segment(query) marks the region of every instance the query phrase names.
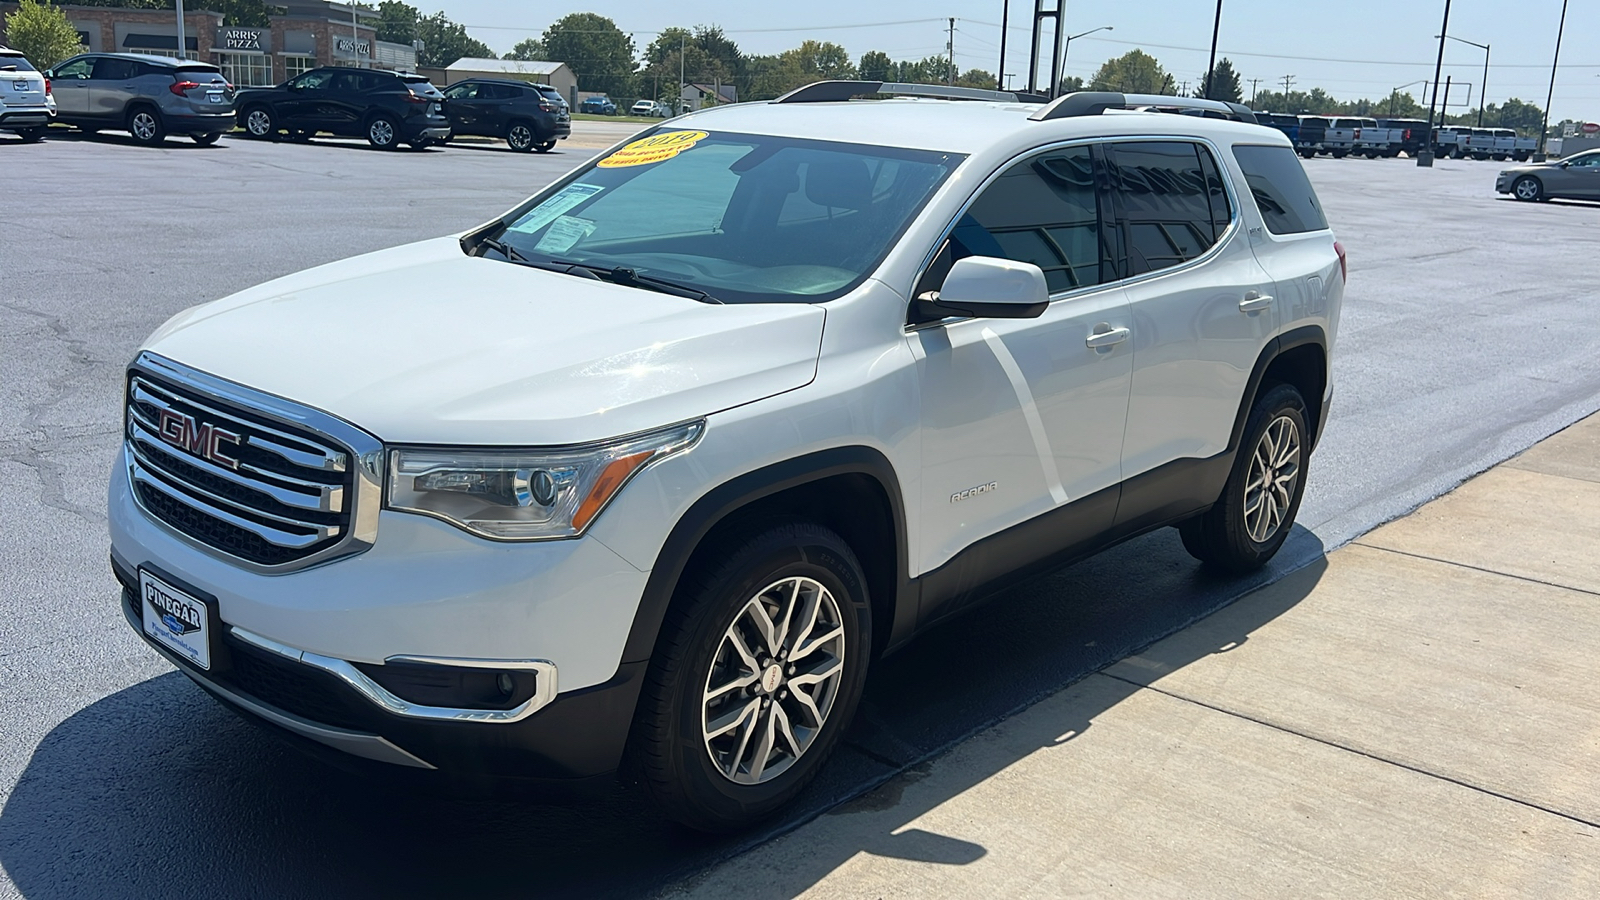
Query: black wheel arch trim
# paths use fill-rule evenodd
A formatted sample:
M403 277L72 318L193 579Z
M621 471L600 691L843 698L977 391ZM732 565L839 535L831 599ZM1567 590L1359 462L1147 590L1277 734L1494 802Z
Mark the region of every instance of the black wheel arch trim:
M890 649L908 639L916 625L918 603L915 586L908 576L909 566L905 513L899 480L891 463L882 452L866 446L852 445L818 451L775 463L737 477L712 489L695 502L676 522L657 555L645 587L621 658L625 664L647 660L653 655L660 628L685 569L697 546L721 523L757 501L803 485L842 475L862 475L874 481L888 499L895 549L891 628L883 645Z
M1319 325L1307 325L1292 329L1270 339L1258 357L1243 393L1228 445L1228 453L1236 452L1240 444L1249 413L1259 392L1266 373L1273 362L1283 354L1302 346L1313 345L1321 348L1325 368L1329 365L1326 331ZM1309 423L1314 430L1311 436L1311 444L1313 451L1320 439L1328 405L1323 396L1306 399L1309 404L1315 404L1319 407L1318 422ZM1324 385L1331 383L1331 372L1324 371Z

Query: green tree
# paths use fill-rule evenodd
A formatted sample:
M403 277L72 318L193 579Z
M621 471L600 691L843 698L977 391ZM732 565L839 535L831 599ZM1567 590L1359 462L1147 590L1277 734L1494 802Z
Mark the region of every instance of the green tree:
M656 84L668 86L671 90L661 89L662 95L676 95L679 75L689 82L735 84L743 91L746 86L739 83L745 68L745 59L735 43L729 39L715 26L697 26L694 30L678 27L665 28L645 50L645 68L641 77L648 80L653 89Z
M538 39L528 38L517 43L503 58L514 60L534 61L546 59L543 45Z
M786 59L813 80L852 79L856 77L856 69L845 48L835 43L806 40L798 47L780 54L780 59Z
M1085 90L1085 82L1083 78L1076 76L1066 76L1061 80L1059 89L1062 94L1077 92Z
M377 8L380 18L376 28L377 40L408 44L417 38L417 25L420 15L417 8L399 0L382 0Z
M496 58L488 46L468 36L464 26L452 21L441 11L417 19L415 34L424 44L423 50L418 54L418 66L444 68L464 57L483 58Z
M895 74L895 63L887 54L880 51L870 51L862 55L857 67L860 79L881 82L891 80L891 76Z
M189 0L186 4L186 9L202 9L222 13L227 25L247 27L265 27L269 25L269 17L276 9L264 0ZM174 0L73 0L71 5L136 9L174 9Z
M972 68L958 75L956 81L957 86L990 90L995 90L996 79L994 74L982 69Z
M77 32L63 12L47 0L43 3L32 0L21 0L19 8L5 17L6 35L9 46L20 51L40 69L50 67L81 50Z
M1538 136L1543 125L1544 113L1542 109L1533 104L1522 101L1516 98L1511 98L1497 108L1493 106L1489 107L1492 118L1486 115L1486 124L1492 123L1494 127L1513 128L1524 136Z
M1202 78L1202 83L1195 96L1199 97L1237 103L1243 103L1242 87L1239 76L1230 60L1224 57L1216 65L1214 72L1210 76Z
M611 96L627 97L634 95L636 83L635 47L631 38L617 27L612 19L593 13L571 13L556 21L543 33L541 41L549 61L566 63L577 76L581 89L606 93Z
M1155 58L1137 48L1119 57L1109 60L1100 66L1091 80L1091 90L1116 91L1127 93L1166 94L1174 93L1171 78Z

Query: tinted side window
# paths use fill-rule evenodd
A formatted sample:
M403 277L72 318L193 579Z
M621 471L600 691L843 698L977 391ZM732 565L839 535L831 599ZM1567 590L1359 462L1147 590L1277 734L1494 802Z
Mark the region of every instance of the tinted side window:
M1114 190L1125 232L1132 275L1136 275L1182 264L1203 254L1214 244L1218 231L1214 221L1212 186L1224 195L1217 199L1225 206L1226 200L1220 181L1208 182L1196 143L1173 141L1153 141L1110 144Z
M1252 194L1269 230L1275 234L1292 234L1326 229L1327 223L1319 202L1299 160L1291 148L1279 146L1242 146L1234 146L1234 154L1244 172Z
M481 85L474 83L457 84L444 91L446 98L454 100L467 100L476 99Z
M487 99L504 100L519 100L524 99L527 92L517 86L507 85L493 85L485 84L480 91L480 96Z
M139 67L139 63L129 60L107 57L94 60L92 79L98 80L121 80L134 77Z
M54 76L56 80L66 80L70 79L77 80L87 79L94 60L90 59L80 59L72 61L55 69Z
M1052 294L1115 279L1115 258L1102 225L1092 149L1084 146L1053 151L1016 163L990 184L957 222L917 291L936 290L955 260L971 256L997 257L1035 264L1043 271Z

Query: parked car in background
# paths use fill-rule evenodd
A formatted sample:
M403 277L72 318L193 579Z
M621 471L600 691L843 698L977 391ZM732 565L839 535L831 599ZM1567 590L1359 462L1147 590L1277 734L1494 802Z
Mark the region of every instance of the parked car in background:
M579 112L588 114L612 116L617 114L619 107L608 97L604 96L588 97L579 104Z
M1469 151L1469 140L1472 129L1464 126L1444 126L1434 130L1434 142L1436 155L1442 158L1463 158Z
M450 123L450 136L473 135L504 138L513 150L546 152L553 148L558 140L569 136L571 127L570 116L565 105L553 88L547 88L555 97L545 93L545 87L521 81L473 78L450 85L443 93L443 110Z
M1523 201L1540 201L1557 198L1600 200L1600 150L1592 150L1562 160L1528 164L1499 172L1495 189L1501 194L1510 194Z
M1324 150L1323 143L1331 121L1321 116L1298 116L1299 124L1295 141L1296 151L1304 158L1312 158Z
M667 118L672 114L668 105L659 101L641 99L631 107L630 114L636 116Z
M1298 143L1300 121L1299 117L1293 115L1265 112L1255 112L1257 123L1274 128L1285 134L1292 143Z
M386 71L340 67L322 67L305 72L276 87L243 90L238 93L237 108L248 136L275 140L283 130L302 141L323 132L344 136L365 137L375 149L393 149L403 142L419 150L451 136L450 120L443 113L444 96L425 76Z
M160 145L169 134L187 134L195 143L210 144L235 126L235 91L215 64L139 54L89 53L71 57L46 72L57 106L57 119L89 133L105 130L127 130L136 142L147 145Z
M55 108L48 80L18 51L0 46L0 131L11 131L30 143L41 139L55 112Z
M1513 158L1523 161L1531 157L1537 146L1537 141L1531 138L1523 139L1518 137L1515 130L1507 128L1473 128L1465 141L1465 152L1474 159L1483 160L1491 159L1503 161Z
M1391 130L1391 157L1403 151L1410 157L1415 157L1426 145L1426 140L1429 130L1428 123L1421 120L1405 118L1381 118L1377 120L1379 127ZM1393 142L1393 135L1398 132L1398 143Z

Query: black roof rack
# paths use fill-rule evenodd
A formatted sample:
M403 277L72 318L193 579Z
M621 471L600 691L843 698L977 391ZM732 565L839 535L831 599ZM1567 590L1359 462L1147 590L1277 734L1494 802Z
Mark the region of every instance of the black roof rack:
M1114 92L1076 92L1061 96L1030 117L1033 121L1045 121L1071 117L1099 115L1109 109L1121 109L1153 107L1218 113L1229 119L1257 125L1255 114L1243 104L1205 99L1143 94L1126 94Z
M1045 97L1024 93L940 85L868 81L832 80L816 82L796 89L777 98L773 103L840 102L864 95L882 95L923 97L956 100L1039 103L1044 101Z

